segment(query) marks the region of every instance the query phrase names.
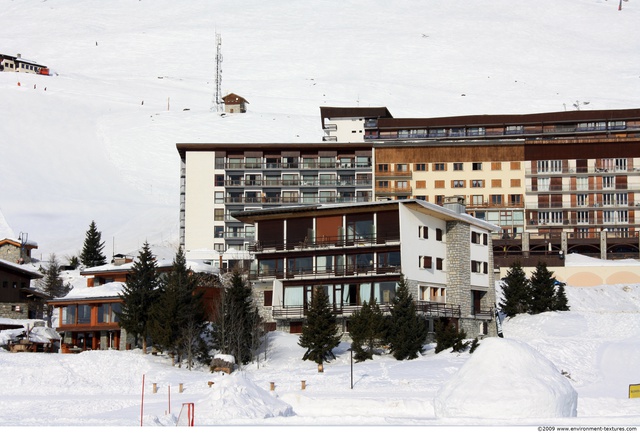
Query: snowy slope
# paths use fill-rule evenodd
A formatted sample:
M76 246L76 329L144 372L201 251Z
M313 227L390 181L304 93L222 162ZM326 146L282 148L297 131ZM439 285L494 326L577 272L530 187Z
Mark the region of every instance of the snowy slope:
M429 345L424 355L414 360L401 362L386 354L353 366L353 377L347 342L334 349L337 359L325 365L325 373L318 373L314 362L301 361L304 349L297 345L298 335L273 332L258 361L231 375L213 374L202 368L193 371L171 366L170 360L163 356L142 355L140 351L88 351L75 355L10 353L0 350L0 426L140 426L142 384L145 380L143 420L145 426L175 425L183 402L195 403L195 425L225 425L281 428L285 426L428 426L433 429L442 426L639 426L638 399L627 399L628 384L639 383L637 367L640 363L640 284L625 286L567 287L570 312L518 316L504 323L505 340L485 340L474 354L442 352L435 355L433 345ZM577 403L577 414L557 415L548 405L564 388L578 400L559 397L559 402ZM438 411L438 405L454 403L449 389L457 385L468 403L450 406L454 411ZM465 370L475 369L475 374L460 375ZM514 417L518 410L529 415ZM157 394L152 391L154 382L158 388ZM485 396L481 401L469 396ZM181 383L185 392L178 392Z
M113 0L108 2L48 0L0 1L0 52L46 63L57 75L46 77L0 72L0 139L3 180L0 190L0 210L15 233L24 232L40 246L35 255L78 253L90 221L95 220L110 251L136 251L146 239L152 243L177 241L179 160L175 147L176 142L317 142L322 137L318 106L387 106L395 117L439 116L484 113L525 113L571 109L577 100L581 109L637 108L640 94L640 5L625 1L621 12L615 0L493 0L489 2L454 0L443 2L432 0L290 2L192 0L186 3L166 0ZM220 117L213 111L216 31L222 35L223 69L222 92L235 92L250 101L248 114Z

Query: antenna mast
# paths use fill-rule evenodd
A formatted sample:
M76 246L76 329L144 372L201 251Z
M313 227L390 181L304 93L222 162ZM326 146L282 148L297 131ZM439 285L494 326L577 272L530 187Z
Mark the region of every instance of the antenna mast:
M217 48L216 57L216 76L215 78L216 86L213 104L215 111L219 112L222 111L221 87L222 75L222 71L221 66L222 62L221 43L221 35L218 33L216 33L216 50Z

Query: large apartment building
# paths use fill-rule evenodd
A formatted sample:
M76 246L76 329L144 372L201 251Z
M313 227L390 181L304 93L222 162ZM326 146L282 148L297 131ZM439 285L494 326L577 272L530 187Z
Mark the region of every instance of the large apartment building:
M375 301L383 311L388 312L401 276L406 278L418 310L430 324L432 332L436 320L453 321L471 337L490 334L495 335L495 323L492 324L495 298L491 234L499 229L496 225L468 216L459 198L448 198L443 207L419 200L408 200L347 204L331 204L288 207L238 212L233 215L241 221L256 227L256 241L250 246L257 256L250 273L256 298L260 300L262 314L273 330L300 332L305 315L315 291L321 289L326 292L344 331L348 331L349 318L363 303Z
M492 115L413 119L396 119L384 108L343 108L321 107L322 124L327 134L322 143L216 144L177 144L182 162L181 207L181 240L188 258L208 258L231 249L238 258L251 258L246 251L255 238L255 229L231 216L233 212L295 204L348 203L400 199L417 199L441 205L445 196L459 196L465 199L467 213L501 227L494 243L495 251L509 254L554 253L553 259L559 264L558 253L575 252L609 258L629 254L638 256L640 221L636 214L640 200L636 195L640 187L640 109L555 112L520 115Z
M226 265L232 266L236 260L250 259L246 249L255 239L254 227L236 219L231 214L243 210L276 208L285 205L329 203L351 203L371 201L373 196L372 175L372 147L363 143L343 144L327 143L291 144L228 144L177 144L182 163L181 178L181 201L180 234L187 258L201 259L214 258L227 251Z

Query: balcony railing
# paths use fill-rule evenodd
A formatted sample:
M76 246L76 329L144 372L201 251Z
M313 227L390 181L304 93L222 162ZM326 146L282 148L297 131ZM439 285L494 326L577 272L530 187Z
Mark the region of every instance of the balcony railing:
M319 196L307 197L303 196L291 197L273 197L269 196L263 197L246 197L240 196L238 197L225 197L224 203L227 204L282 204L286 205L291 204L307 204L330 203L356 203L370 201L367 197L351 196Z
M376 170L375 174L377 178L378 177L410 177L412 176L412 172L407 170L402 171L392 170Z
M416 309L420 315L431 317L461 317L461 310L459 305L424 301L415 301ZM308 308L303 305L290 305L286 306L272 306L272 316L277 319L296 318L302 318L308 313ZM363 307L359 305L336 305L334 304L332 308L335 315L343 317L350 316L359 310ZM391 304L379 304L379 308L383 314L390 314L391 310Z
M315 161L311 162L306 161L288 162L233 162L224 164L224 168L227 170L268 170L291 169L301 170L314 169L368 169L372 167L371 162L360 162L356 161L350 162L343 162L336 160L337 161L325 162ZM332 137L323 137L326 138L334 138Z
M225 187L236 187L240 188L251 187L267 187L296 186L301 187L329 186L364 187L372 185L372 179L342 179L335 177L336 178L324 179L283 179L239 180L225 180Z
M640 174L640 167L626 167L622 166L616 167L607 167L592 166L588 167L565 167L560 170L539 171L534 168L529 168L525 170L525 176L535 176L542 177L555 176L565 174L573 175L578 174L596 174L619 173L635 173Z
M270 242L258 241L248 247L248 250L252 252L265 252L282 251L296 249L307 249L311 250L333 248L356 247L369 247L378 245L395 244L400 243L400 238L399 233L384 234L365 236L337 236L333 237L329 236L322 236L315 239L294 242L278 241Z
M374 275L379 275L394 274L398 275L402 272L400 265L394 266L384 266L365 265L361 266L336 266L331 269L296 269L284 271L285 270L254 270L250 271L249 276L250 280L292 279L315 279L319 277L334 277Z

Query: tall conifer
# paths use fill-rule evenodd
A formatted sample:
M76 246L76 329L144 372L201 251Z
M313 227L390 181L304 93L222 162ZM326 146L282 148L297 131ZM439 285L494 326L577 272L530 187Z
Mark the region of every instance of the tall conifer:
M98 231L94 220L92 221L89 228L86 233L83 248L80 256L80 260L85 267L91 267L100 266L106 264L106 258L103 253L104 243L101 239L101 232Z
M534 271L532 272L530 280L531 288L531 301L529 313L536 314L554 310L556 293L555 290L555 279L552 272L548 270L547 265L543 262L539 262Z
M392 354L397 360L414 359L423 353L423 347L426 342L428 335L428 329L426 321L418 315L412 295L410 294L407 281L402 275L392 304L390 320L390 327L388 335L388 340Z
M336 318L331 306L328 296L322 288L319 287L314 289L312 299L307 313L306 322L303 326L301 335L298 344L302 347L307 349L302 359L312 361L320 365L331 359L336 359L332 350L340 343L340 334L336 325Z
M352 341L351 348L354 353L354 358L358 362L373 358L374 349L380 344L384 334L384 317L378 305L375 301L370 305L365 301L360 309L352 315L349 324L349 331Z
M120 298L123 300L122 310L118 316L120 326L133 335L137 343L139 338L142 338L142 348L144 353L146 353L147 345L147 339L150 333L150 316L151 310L158 297L157 289L158 282L157 264L148 244L145 242L133 266Z
M499 303L499 307L507 316L512 317L518 314L528 313L531 303L531 286L522 267L519 262L513 262L504 279L500 284L503 292L503 300Z

